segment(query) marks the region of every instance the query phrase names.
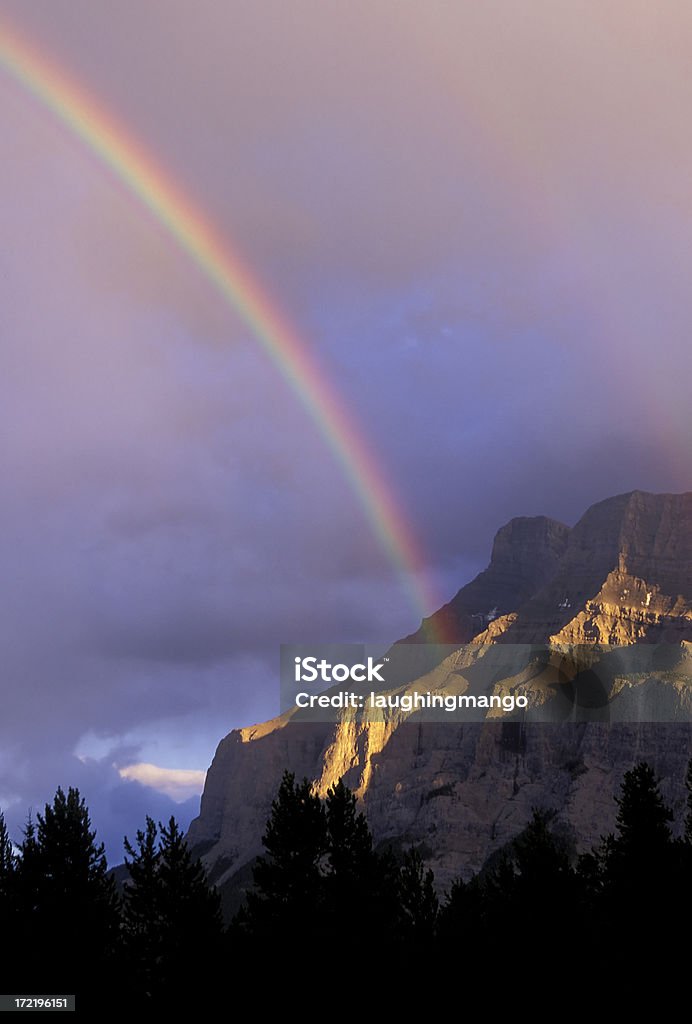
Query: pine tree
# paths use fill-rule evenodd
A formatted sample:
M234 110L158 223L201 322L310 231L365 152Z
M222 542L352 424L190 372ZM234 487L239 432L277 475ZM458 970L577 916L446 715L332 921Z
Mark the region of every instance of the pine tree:
M616 835L613 840L610 855L611 863L620 871L635 873L651 870L664 864L670 852L672 837L669 823L674 819L671 810L664 804L654 772L647 763L641 762L625 774L620 797L616 799L618 806Z
M491 931L487 913L487 891L478 876L474 876L467 882L460 878L454 881L439 911L436 932L441 950L454 949L456 955L462 957L466 965L475 967L478 959L486 959L487 944L494 939L498 932Z
M126 963L131 976L131 988L157 1005L185 1005L189 998L199 1009L209 988L201 984L202 975L213 971L222 933L220 902L217 892L210 887L200 861L193 856L174 817L165 826L147 817L144 830L137 830L135 845L125 838L126 866L130 877L124 888L123 923L126 947Z
M469 886L460 878L455 879L440 908L438 922L440 930L445 940L455 939L462 934L469 924Z
M97 843L87 808L77 789L70 788L67 794L59 787L52 804L46 804L44 813L37 814L36 825L30 818L24 831L17 871L17 888L25 954L30 950L34 969L43 983L50 981L63 987L69 982L80 990L85 982L97 988L117 938L118 922L118 902L113 881L109 875L103 844Z
M493 933L506 927L509 919L516 920L517 915L515 907L518 875L510 848L502 851L495 864L474 880L481 896L483 925L487 938Z
M358 811L355 796L341 780L331 787L323 803L315 793L308 778L297 784L294 774L285 771L262 839L267 853L258 860L253 870L254 887L247 893L246 904L235 918L231 931L237 948L247 947L248 939L276 949L289 950L297 938L333 943L353 943L361 938L368 921L377 920L379 944L387 944L401 922L398 867L391 853L377 853L364 815Z
M618 806L616 833L605 838L597 854L600 864L601 884L600 909L603 926L611 932L610 939L617 956L625 956L624 952L635 937L649 944L650 954L665 959L669 939L671 908L679 905L680 897L677 882L678 846L673 842L670 826L673 814L663 801L655 774L649 765L642 761L624 775Z
M168 959L182 965L198 959L197 951L204 951L205 957L222 933L221 911L218 893L209 886L205 871L199 859L193 856L175 819L172 815L166 826L160 825L161 837L157 878L160 901L159 912L164 924L164 947Z
M329 849L325 810L307 778L297 785L293 773L285 772L275 799L262 841L267 854L259 859L253 871L254 891L248 892L245 925L253 933L282 944L288 935L304 934L318 937L323 910L323 884L322 863Z
M158 829L154 820L147 816L144 830L137 830L135 847L125 836L124 843L126 855L124 863L129 875L129 881L125 883L123 890L123 924L127 945L127 953L130 969L133 973L135 982L146 992L150 992L152 987L151 978L157 975L160 959L161 932L162 928L160 886L158 876Z
M687 811L684 823L684 839L687 844L692 846L692 759L688 762L685 781L687 792Z
M514 861L518 871L522 887L535 893L539 891L547 892L559 890L570 877L570 869L569 860L565 849L558 844L548 826L549 816L546 812L534 809L530 820L524 831L514 843Z
M0 962L6 969L8 979L14 975L14 954L17 938L16 934L17 918L16 910L17 906L16 879L16 858L3 815L0 811Z
M15 884L16 858L6 825L4 815L0 811L0 906L7 915L9 909L9 905L14 896Z
M67 796L59 786L52 805L46 804L44 814L37 814L36 840L42 877L40 886L42 903L46 910L61 918L69 907L72 919L79 921L79 928L85 927L92 932L88 942L93 943L96 937L93 932L112 927L115 902L114 884L109 876L104 846L96 842L96 832L92 830L88 809L78 790L70 786Z
M373 839L363 813L357 811L355 794L340 780L327 791L325 805L328 853L324 881L325 929L341 942L353 941L361 937L368 921L377 920L381 941L388 941L396 919L398 903L396 862L388 854L377 854L373 847Z
M399 890L405 930L416 944L430 939L434 932L439 909L439 902L434 889L434 876L432 870L425 869L419 851L412 847L406 852L400 872Z
M30 812L22 833L23 837L19 850L19 855L16 865L16 877L15 881L18 907L20 911L22 931L29 934L34 924L41 882L41 873L39 849L36 834L36 825Z
M373 855L373 841L365 818L362 813L357 812L355 795L340 780L327 791L325 806L329 853L328 858L329 867L332 875L345 879L349 878L358 879L370 868Z
M565 943L578 940L586 925L588 916L586 910L586 890L581 877L572 868L565 844L559 841L549 826L550 812L534 809L529 824L513 844L512 857L516 873L512 897L514 918L525 922L527 941L540 941L542 935L551 934L556 942Z

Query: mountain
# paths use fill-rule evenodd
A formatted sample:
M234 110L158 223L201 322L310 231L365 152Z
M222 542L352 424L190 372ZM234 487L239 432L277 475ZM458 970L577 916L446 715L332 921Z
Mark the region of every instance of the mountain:
M263 724L235 730L221 741L208 774L199 815L191 824L189 838L231 905L250 878L250 863L261 850L261 836L283 770L313 779L320 794L341 777L357 793L377 841L398 846L416 844L443 890L460 874L467 878L524 828L535 806L552 812L555 827L575 850L587 849L614 826L615 796L625 771L641 758L649 761L660 777L665 798L678 813L686 798L683 782L692 747L692 493L658 495L635 491L596 503L573 528L544 517L514 519L497 532L488 568L458 592L454 598L390 651L397 694L420 689L484 693L483 668L505 652L527 652L520 670L500 682L493 676L494 692L524 692L530 705L528 712L490 710L482 722L434 721L421 712L391 712L374 719L344 712L337 721L306 721L296 709ZM587 678L603 696L599 710L573 713L577 683ZM573 650L587 651L587 664L557 671L535 660L536 644L566 665ZM438 651L423 644L442 632L454 645ZM631 647L639 660L624 657Z
M469 643L489 622L513 612L554 577L569 541L570 527L544 516L514 518L498 531L495 537L489 566L472 581L461 589L452 600L424 621L418 631L402 640L404 644L433 642L440 636L462 643Z

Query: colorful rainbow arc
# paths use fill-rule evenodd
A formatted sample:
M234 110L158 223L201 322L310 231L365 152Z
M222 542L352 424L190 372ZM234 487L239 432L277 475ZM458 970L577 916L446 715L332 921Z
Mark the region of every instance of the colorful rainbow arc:
M311 355L226 239L219 237L202 214L123 127L91 99L62 71L5 25L0 22L0 66L90 150L169 233L238 314L243 318L307 411L337 459L353 489L382 548L403 579L418 614L427 615L440 604L426 576L425 560L381 469L343 405Z

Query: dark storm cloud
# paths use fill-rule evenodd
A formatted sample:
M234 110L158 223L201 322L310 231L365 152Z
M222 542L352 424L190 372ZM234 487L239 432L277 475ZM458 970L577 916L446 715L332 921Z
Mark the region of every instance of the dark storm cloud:
M139 136L254 269L324 366L392 480L445 598L486 563L494 530L512 515L546 513L572 523L595 499L626 489L679 490L689 487L690 252L689 10L685 4L579 4L317 3L123 2L111 11L84 0L11 0L0 7ZM48 113L1 76L0 93L7 151L0 166L2 196L0 404L3 495L0 524L3 578L0 800L17 809L49 797L59 781L87 786L111 835L155 793L118 775L126 760L172 769L202 769L223 732L276 711L276 648L282 641L390 639L412 630L420 614L377 542L333 454L248 329L172 242Z

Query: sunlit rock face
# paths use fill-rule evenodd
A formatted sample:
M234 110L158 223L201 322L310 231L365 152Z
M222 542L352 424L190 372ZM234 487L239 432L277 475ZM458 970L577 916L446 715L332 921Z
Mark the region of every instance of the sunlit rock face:
M672 655L661 669L637 674L609 673L606 682L609 720L577 721L558 713L550 723L492 710L483 722L426 721L420 713L391 712L372 722L352 713L330 722L305 722L293 711L266 723L231 732L220 743L207 778L199 817L192 823L189 834L217 884L227 887L259 852L266 820L284 768L313 780L320 794L341 778L357 793L377 841L418 846L443 890L458 875L468 876L525 827L534 806L554 811L553 824L577 851L588 848L614 826L617 792L624 772L638 760L647 759L661 778L663 794L680 819L686 797L683 778L692 750L690 655L692 636L692 494L658 495L635 492L606 500L590 508L572 529L544 517L514 519L496 534L490 565L405 642L421 643L443 630L447 640L475 646L472 659L452 656L425 669L424 688L435 690L453 685L474 690L469 664L497 644L542 644L561 651L572 645L666 644ZM561 687L540 675L528 675L519 684L534 708L562 707ZM667 721L652 721L640 712L652 695ZM397 681L398 693L415 685L402 669Z

